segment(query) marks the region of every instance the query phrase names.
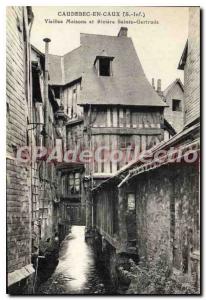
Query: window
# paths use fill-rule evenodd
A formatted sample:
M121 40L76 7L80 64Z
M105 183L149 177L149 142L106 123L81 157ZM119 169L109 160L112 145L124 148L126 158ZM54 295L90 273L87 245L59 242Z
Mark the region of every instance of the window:
M78 193L80 192L80 173L75 173L74 180L75 192Z
M76 115L77 109L77 88L74 88L72 91L72 115L74 118L77 117L77 113Z
M110 66L110 59L108 58L102 58L100 59L99 60L99 75L102 76L108 76L112 75L109 73L111 73Z
M69 188L69 194L79 194L81 190L80 173L70 173L69 176L68 186Z
M68 185L69 189L69 193L72 193L73 192L74 184L74 174L72 173L70 174L69 175L69 180Z
M175 111L182 111L181 104L181 100L179 100L173 99L172 102L172 110Z
M135 194L134 193L130 193L128 194L127 207L128 211L134 211L135 209Z

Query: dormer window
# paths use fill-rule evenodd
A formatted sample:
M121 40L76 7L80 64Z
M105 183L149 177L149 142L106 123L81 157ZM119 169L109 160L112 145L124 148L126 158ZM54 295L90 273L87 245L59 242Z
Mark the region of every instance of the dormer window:
M99 61L99 76L111 76L111 70L110 66L111 62L109 58L100 58Z
M104 50L99 54L101 55L96 56L94 64L97 71L98 76L108 77L113 75L112 70L112 62L114 58L115 57L109 56L108 56Z

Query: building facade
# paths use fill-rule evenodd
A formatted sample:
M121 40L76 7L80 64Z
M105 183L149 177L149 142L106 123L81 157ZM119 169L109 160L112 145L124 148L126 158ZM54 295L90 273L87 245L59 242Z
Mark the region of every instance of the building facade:
M53 250L53 241L56 233L62 239L68 231L69 225L64 204L60 202L60 194L61 176L54 163L47 163L47 155L38 159L33 159L37 154L37 146L40 150L44 147L51 150L64 139L61 135L61 108L53 92L46 81L46 67L45 56L35 48L30 46L30 32L32 24L33 15L31 7L7 7L7 42L6 46L7 62L6 102L7 108L7 155L6 159L7 177L7 280L8 294L32 294L35 289L35 273L39 258L49 248Z
M48 155L43 156L36 160L38 161L33 162L32 187L32 208L33 242L33 252L41 252L42 244L44 245L46 240L53 237L55 233L58 233L59 237L63 237L65 232L66 223L65 210L64 206L60 201L60 197L61 175L54 162L47 162ZM45 80L45 55L32 46L31 51L32 77L32 117L31 138L29 144L34 147L39 147L39 152L44 146L49 153L58 146L63 147L61 129L59 123L59 113L61 109L53 91ZM45 95L45 88L48 92L48 96Z
M184 70L185 102L185 126L189 125L198 121L200 117L200 102L199 104L200 96L200 85L197 85L200 81L200 25L199 8L190 9L189 16L189 36L180 60L178 68L181 70Z
M186 48L190 46L190 52L185 57L185 50L178 66L183 69L186 80L185 91L185 105L186 109L185 116L184 130L160 144L150 149L149 155L150 159L144 163L139 159L118 172L112 177L93 189L94 217L94 227L102 245L106 239L107 249L105 255L109 256L111 274L116 280L120 278L120 273L113 271L123 266L121 255L136 257L137 264L146 266L150 269L160 263L168 267L172 280L177 283L176 288L187 283L191 288L189 293L200 293L200 208L199 191L200 187L199 174L200 129L198 112L200 104L200 83L198 75L194 81L194 75L199 72L196 67L200 61L199 37L200 32L198 30L200 14L199 8L190 8L189 34ZM137 283L134 278L132 283L137 292ZM161 153L159 160L156 153ZM154 289L155 283L152 288L153 292L158 292ZM180 288L179 293L184 292ZM103 248L99 247L100 253ZM193 27L196 21L195 30ZM190 57L194 58L190 62Z
M182 83L180 79L177 79L169 85L163 92L163 96L165 100L165 101L168 105L169 106L165 108L164 115L165 119L173 126L177 133L183 130L185 122L185 115L184 94L184 88Z
M30 91L31 77L31 69L27 59L30 55L29 46L29 31L31 26L32 12L30 8L14 7L7 7L7 39L6 43L7 66L7 82L6 86L7 100L7 155L6 159L7 177L7 268L8 276L7 281L9 289L15 288L15 284L22 282L25 284L33 279L34 269L31 263L32 244L31 217L31 191L29 183L31 179L31 167L19 164L16 160L16 155L18 147L28 145L28 135L27 128L29 120L31 97Z
M185 115L184 94L184 87L180 79L178 79L174 80L163 92L161 85L161 79L157 79L157 86L155 86L155 80L153 77L152 82L152 86L153 88L163 100L167 105L164 110L164 118L166 123L170 125L176 133L181 131L183 129L185 121ZM167 140L172 136L169 136L166 131L165 134L165 139Z
M164 139L164 133L167 132L169 137L175 133L172 127L164 121L163 111L166 104L153 89L146 78L140 62L135 50L131 39L127 35L127 28L122 27L117 36L111 36L91 34L80 34L80 47L62 56L50 55L50 84L59 98L64 107L64 112L67 116L68 120L66 127L66 139L67 149L79 151L80 149L88 151L85 155L93 156L89 163L84 161L84 174L89 183L87 187L94 187L104 180L110 177L142 151L152 147ZM87 227L91 227L91 204L88 203L92 200L83 186L81 203L87 203L88 207L87 212ZM69 187L71 179L65 178ZM119 149L121 153L117 158ZM70 205L72 200L70 196Z

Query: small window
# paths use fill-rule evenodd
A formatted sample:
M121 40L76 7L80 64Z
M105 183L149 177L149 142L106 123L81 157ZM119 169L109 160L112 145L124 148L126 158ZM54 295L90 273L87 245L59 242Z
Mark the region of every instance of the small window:
M70 173L69 175L69 179L68 183L69 193L72 194L79 194L81 190L81 184L80 177L80 173Z
M135 209L135 194L133 193L129 193L128 196L127 203L127 207L128 211L134 211Z
M102 76L108 76L112 75L109 73L111 73L110 66L110 59L106 58L102 58L100 59L99 60L99 75Z
M182 111L181 104L181 100L179 100L173 99L172 102L172 110L175 111Z

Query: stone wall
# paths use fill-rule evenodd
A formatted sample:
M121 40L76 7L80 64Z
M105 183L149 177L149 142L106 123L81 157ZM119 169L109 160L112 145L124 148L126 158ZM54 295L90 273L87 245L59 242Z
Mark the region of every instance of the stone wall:
M167 177L165 172L159 172L159 169L156 174L144 175L137 177L135 181L137 186L136 191L136 208L137 230L137 244L138 252L140 259L144 257L147 262L157 260L163 250L167 256L169 261L171 257L170 242L170 200L173 186Z
M196 165L188 164L180 164L175 166L165 166L147 173L141 174L134 179L133 184L136 188L136 208L137 230L137 246L140 259L144 257L148 264L154 264L162 255L166 257L168 266L175 268L181 272L191 275L194 273L199 279L198 268L198 263L193 261L194 253L198 252L200 248L199 231L199 195L198 178L199 180L198 168ZM193 267L197 263L196 268Z

